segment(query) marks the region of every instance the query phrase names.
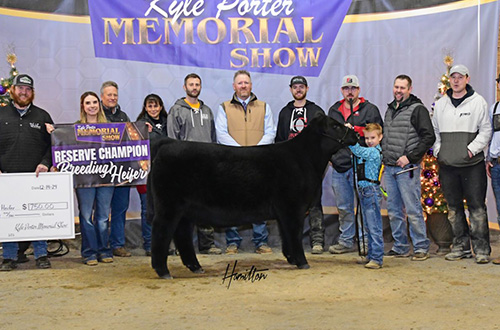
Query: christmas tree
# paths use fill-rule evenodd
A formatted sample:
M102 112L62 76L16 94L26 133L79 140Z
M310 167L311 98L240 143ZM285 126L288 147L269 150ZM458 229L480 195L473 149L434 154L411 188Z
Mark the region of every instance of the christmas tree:
M447 204L441 189L441 185L438 174L438 165L436 157L433 154L432 147L426 154L422 160L421 185L422 189L421 200L424 210L427 214L438 213L447 213L448 211ZM439 100L446 92L450 88L449 81L449 73L453 63L453 58L449 55L445 55L444 62L447 67L446 73L442 75L439 83L438 84L438 91L434 97L434 101ZM431 109L433 113L433 109L434 103Z
M17 58L13 50L7 52L7 62L11 65L10 74L10 78L0 78L0 106L6 106L10 101L10 97L9 90L12 84L14 77L18 75L18 72L15 65Z
M438 167L437 160L431 148L424 156L422 161L421 184L422 191L421 196L422 205L424 210L427 214L438 213L447 213L448 211L446 201L442 192L438 174Z

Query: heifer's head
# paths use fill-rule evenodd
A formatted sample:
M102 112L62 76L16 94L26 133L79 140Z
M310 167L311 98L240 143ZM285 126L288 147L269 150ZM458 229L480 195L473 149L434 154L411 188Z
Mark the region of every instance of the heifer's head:
M334 152L346 146L355 144L358 142L359 136L354 130L349 128L345 126L341 123L335 120L330 117L321 114L317 116L313 119L309 125L318 126L318 132L322 135L326 137L331 142L333 142L335 148Z

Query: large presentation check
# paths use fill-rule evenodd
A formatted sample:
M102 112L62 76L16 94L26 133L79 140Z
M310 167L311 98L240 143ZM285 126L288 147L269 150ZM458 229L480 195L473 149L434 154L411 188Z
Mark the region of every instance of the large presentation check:
M73 177L71 173L40 173L38 178L32 173L18 173L14 174L0 174L0 242L15 241L29 241L55 239L67 239L75 237L74 220Z

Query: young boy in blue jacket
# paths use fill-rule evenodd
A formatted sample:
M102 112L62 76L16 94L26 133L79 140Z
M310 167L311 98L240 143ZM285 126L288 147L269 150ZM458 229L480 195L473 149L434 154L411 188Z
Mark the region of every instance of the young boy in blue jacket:
M368 255L367 253L365 268L372 269L377 269L381 268L383 263L384 247L382 221L380 208L380 204L382 197L380 186L379 175L382 162L382 152L379 144L382 139L382 127L376 123L370 123L363 130L367 147L362 147L358 144L349 147L354 155L356 162L356 168L357 186L362 214L368 236Z

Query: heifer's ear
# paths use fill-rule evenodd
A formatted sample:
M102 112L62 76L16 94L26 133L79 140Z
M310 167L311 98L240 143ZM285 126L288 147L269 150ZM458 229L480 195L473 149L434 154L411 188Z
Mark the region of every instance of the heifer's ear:
M321 119L327 116L326 115L324 112L320 111L318 111L318 113L317 111L313 117L312 116L311 122L319 122L317 123L321 122Z
M308 126L312 126L315 127L318 132L322 132L322 133L326 132L328 124L327 125L328 119L330 117L326 116L323 112L317 112L308 124Z
M321 118L326 116L326 115L323 111L319 111L317 112L316 112L312 119L314 119L319 120L315 118Z

